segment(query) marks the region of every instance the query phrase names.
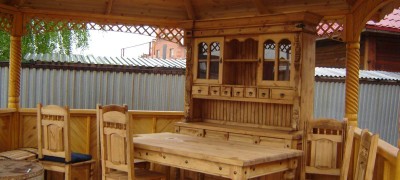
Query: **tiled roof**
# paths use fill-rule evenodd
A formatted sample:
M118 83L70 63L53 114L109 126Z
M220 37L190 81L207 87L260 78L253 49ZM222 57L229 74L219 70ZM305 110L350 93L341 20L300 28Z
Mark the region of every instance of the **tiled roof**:
M169 59L147 58L138 58L116 57L108 57L88 55L76 55L54 54L31 54L29 53L24 56L24 62L33 62L40 61L38 62L59 63L66 63L71 64L75 63L80 64L85 64L106 65L129 66L150 68L154 68L158 67L165 68L175 68L186 69L186 63L185 59L173 60Z
M366 27L368 29L372 29L388 31L400 32L400 8L396 9L393 9L395 10L391 13L385 16L382 20L378 22L370 21L367 22Z
M374 71L360 70L359 73L359 78L365 80L379 80L392 81L396 81L400 82L400 73L381 71ZM346 76L346 69L342 68L324 68L318 67L316 68L315 69L315 77L339 78L345 78Z

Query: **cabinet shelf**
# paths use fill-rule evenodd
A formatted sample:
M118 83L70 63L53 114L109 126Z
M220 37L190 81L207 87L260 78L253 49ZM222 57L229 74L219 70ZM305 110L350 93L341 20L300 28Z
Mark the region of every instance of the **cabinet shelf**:
M224 59L224 62L259 62L259 60L257 59Z
M293 104L293 100L289 100L273 99L262 99L256 98L234 97L230 97L214 96L204 95L194 94L192 97L196 99L200 99L217 100L223 100L232 101L251 102L269 103L278 104L288 104L292 105Z

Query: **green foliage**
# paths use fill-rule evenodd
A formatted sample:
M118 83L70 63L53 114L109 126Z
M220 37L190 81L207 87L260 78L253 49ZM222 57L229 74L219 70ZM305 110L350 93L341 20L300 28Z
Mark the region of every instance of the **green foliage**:
M63 30L55 32L49 32L38 34L27 33L22 39L22 55L24 56L28 53L50 53L71 54L74 45L76 49L84 49L88 48L89 34L87 30ZM0 31L0 61L8 61L10 52L10 35L4 31Z

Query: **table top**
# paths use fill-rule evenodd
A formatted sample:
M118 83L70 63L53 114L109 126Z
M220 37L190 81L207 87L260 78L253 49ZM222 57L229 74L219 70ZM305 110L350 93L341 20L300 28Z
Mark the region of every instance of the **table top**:
M209 159L215 162L241 166L249 166L264 163L292 158L301 156L303 152L299 150L280 148L271 147L263 145L250 144L241 142L228 141L206 138L192 136L172 133L157 133L153 134L137 134L133 139L135 148L144 149L163 153L167 153L200 159Z
M40 163L28 161L18 160L0 160L0 179L6 178L21 179L36 177L42 175L44 171L42 166Z

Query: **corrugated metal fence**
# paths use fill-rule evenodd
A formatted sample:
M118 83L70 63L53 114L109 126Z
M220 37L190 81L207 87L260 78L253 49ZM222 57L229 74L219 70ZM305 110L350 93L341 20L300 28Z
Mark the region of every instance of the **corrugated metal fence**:
M23 68L21 76L21 91L20 106L23 108L30 108L35 107L38 102L45 104L50 104L67 105L71 108L80 109L94 109L97 103L104 104L127 104L130 109L143 110L153 110L182 111L184 107L184 84L185 80L184 75L162 74L119 72L96 71L80 70L68 70L46 69ZM0 67L0 108L7 108L8 74L8 67Z
M112 72L73 70L58 70L27 68L23 68L21 80L21 107L26 108L35 107L36 103L68 105L72 108L83 109L87 108L91 109L95 108L96 103L107 104L115 103L119 104L127 103L130 109L145 110L156 110L183 111L184 107L184 87L185 79L184 75L117 72ZM359 115L359 126L380 134L381 138L390 143L396 146L397 142L398 121L400 110L400 85L380 84L366 84L360 83L360 90ZM317 82L315 84L314 117L317 118L325 117L339 119L344 118L344 108L345 86L344 82ZM0 108L6 108L7 102L8 67L0 67ZM66 96L61 94L66 92Z
M359 111L358 115L359 119L359 127L369 129L375 133L379 133L380 137L393 145L397 146L398 126L398 121L400 114L400 85L380 84L370 84L360 83L359 100ZM314 118L321 118L325 117L339 119L343 119L344 115L345 89L345 83L341 82L316 82L315 85L314 112Z

